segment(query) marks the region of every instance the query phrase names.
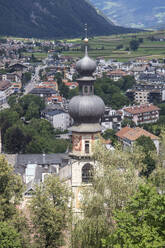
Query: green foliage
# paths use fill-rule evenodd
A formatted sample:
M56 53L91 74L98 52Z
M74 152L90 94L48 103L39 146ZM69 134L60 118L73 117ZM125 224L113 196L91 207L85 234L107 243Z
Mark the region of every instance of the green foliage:
M20 236L14 228L7 223L5 222L0 222L0 248L23 248L21 244L21 241Z
M121 123L122 128L123 127L130 126L131 128L136 126L136 125L131 119L125 118L124 118Z
M108 139L110 139L112 143L113 146L117 141L117 136L115 134L116 132L112 129L108 129L103 133L102 137L103 135L103 138L107 140Z
M147 137L143 135L136 140L136 145L141 146L143 150L145 153L149 153L151 151L155 151L156 149L154 142L152 141L150 137Z
M120 44L116 46L116 50L119 50L123 48L123 44Z
M0 221L6 221L11 219L16 212L16 206L21 198L22 194L22 185L21 178L15 174L14 175L13 167L8 164L3 156L0 156Z
M67 99L69 96L69 87L67 86L62 82L59 86L60 95Z
M145 154L145 156L143 160L144 166L140 174L144 176L149 177L149 176L155 168L156 164L156 162L153 156L155 154L156 150L155 144L154 143L151 139L150 137L147 137L143 135L144 136L139 137L136 141L136 145L141 147L143 151Z
M121 147L116 147L115 151L109 151L105 149L100 145L96 148L94 159L97 161L97 167L93 173L93 181L89 187L82 187L82 195L81 206L83 213L84 218L76 218L75 225L73 230L72 243L72 248L84 248L82 247L91 248L98 248L102 247L101 238L107 238L110 233L112 233L115 227L114 216L114 211L118 209L122 209L126 205L130 198L136 191L136 189L142 179L138 178L137 171L142 167L142 154L139 152L134 153L130 153L126 151L122 151Z
M32 95L26 95L19 98L14 95L9 98L9 102L11 106L11 109L2 111L0 113L0 124L2 132L3 149L8 153L60 153L66 152L66 151L69 146L69 142L65 140L59 140L55 139L55 133L52 125L46 120L40 119L40 111L45 107L44 100L38 96ZM20 119L21 117L30 123L23 123Z
M79 88L77 87L74 89L69 90L69 94L68 97L70 99L75 96L79 94Z
M130 41L129 45L131 50L136 51L139 47L139 41L135 39L134 39Z
M103 100L106 105L110 106L115 109L118 109L125 105L129 105L129 101L127 97L123 94L122 89L123 88L125 83L127 80L127 78L122 80L120 80L117 82L115 82L107 77L102 77L104 78L98 79L96 80L95 87L95 94L100 96ZM129 76L128 79L129 80L130 80Z
M7 248L7 247L12 248L18 247L25 248L29 248L29 239L30 241L29 233L30 233L28 224L26 219L23 214L17 207L19 205L22 198L23 188L22 181L21 177L15 174L12 166L8 164L4 157L1 154L0 159L0 247ZM19 246L16 245L19 244Z
M161 135L160 145L159 150L160 148L159 155L156 160L156 167L152 173L149 178L150 182L153 182L151 183L156 186L159 191L160 192L164 192L165 186L165 171L164 167L165 155L165 132L163 129Z
M4 150L9 153L24 153L25 151L26 146L29 141L30 137L25 135L22 130L17 127L13 127L15 126L8 128L5 134L4 139Z
M143 124L142 127L149 132L153 133L154 135L159 136L161 133L162 126L161 128L160 124L156 123L157 124L153 123L149 123L147 124Z
M165 103L162 103L157 106L160 108L160 115L165 115Z
M31 72L25 72L24 74L23 72L22 79L22 84L25 85L31 80Z
M40 110L44 109L45 106L44 99L38 96L34 95L33 95L27 94L29 95L26 95L21 98L20 97L18 101L19 103L23 109L24 110L24 114L25 116L26 112L31 104L33 104L37 105L38 109L38 111L42 111Z
M62 184L57 176L52 175L47 177L43 184L37 187L36 188L35 193L32 199L30 207L32 215L32 219L36 235L36 239L37 247L43 248L47 247L51 248L58 247L62 246L64 244L64 240L65 234L69 228L69 224L71 220L71 210L68 206L71 199L71 194L65 184Z
M131 247L138 248L161 248L165 246L164 224L165 222L165 194L159 194L155 188L150 185L141 185L138 191L132 198L124 209L116 212L115 219L116 224L116 228L113 234L109 236L108 240L104 240L104 244L109 248L133 248Z
M134 77L132 76L128 76L130 75L122 77L122 79L120 79L117 83L118 86L121 90L126 91L128 89L132 88L136 83L136 81Z
M26 112L25 119L27 120L31 120L33 118L40 118L40 115L39 106L33 102L31 102L28 107L28 108Z
M11 107L17 103L18 96L16 95L12 95L8 97L8 103L10 106Z

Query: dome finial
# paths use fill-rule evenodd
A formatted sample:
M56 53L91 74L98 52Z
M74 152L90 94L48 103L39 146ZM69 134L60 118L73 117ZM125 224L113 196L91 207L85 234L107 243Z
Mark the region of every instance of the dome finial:
M85 24L85 30L84 28L85 32L85 36L84 40L85 46L85 53L86 57L88 54L88 50L87 47L88 49L87 45L89 40L88 41L88 36L87 32L88 32L87 24Z
M88 43L88 36L87 32L88 32L87 24L85 24L85 30L84 28L85 32L85 37L84 42L87 43Z

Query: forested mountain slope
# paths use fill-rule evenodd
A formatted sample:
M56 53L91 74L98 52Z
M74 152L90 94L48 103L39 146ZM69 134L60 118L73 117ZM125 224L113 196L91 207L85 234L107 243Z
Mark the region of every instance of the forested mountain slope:
M75 37L82 36L85 23L88 23L89 35L109 35L114 33L118 33L133 32L129 29L125 29L121 27L117 27L108 21L95 10L87 1L83 0L0 0L0 35L9 35L23 37L53 38L71 37Z

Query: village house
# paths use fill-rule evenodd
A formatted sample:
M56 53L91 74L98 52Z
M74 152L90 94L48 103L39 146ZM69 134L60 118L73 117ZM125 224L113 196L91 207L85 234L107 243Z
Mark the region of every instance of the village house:
M64 82L65 85L69 87L69 89L74 89L78 87L78 83L76 82Z
M101 118L101 126L103 131L107 130L108 129L112 129L117 131L121 129L121 120L122 122L121 114L119 112L108 107L106 107L104 114Z
M132 101L135 101L136 103L143 104L151 103L155 102L160 103L165 101L165 85L161 84L156 84L142 83L135 86L131 89L128 89L126 92L127 97Z
M124 148L129 147L131 147L139 137L143 136L151 138L151 139L155 145L157 153L159 153L159 137L158 137L147 131L142 128L137 127L135 128L131 128L127 126L126 126L116 133L116 135L119 141L122 142Z
M49 110L50 109L46 110L43 110L41 113L42 118L46 119L52 124L55 129L59 129L63 131L68 129L71 125L71 118L69 114L65 111L61 109Z
M52 97L50 96L57 94L56 90L55 90L51 88L44 87L38 88L40 87L36 88L33 88L30 93L31 94L37 95L41 97L46 97L44 98L48 97Z
M10 96L13 92L12 85L10 81L6 80L2 80L1 82L0 80L0 91L4 92L6 95L6 97Z
M159 119L159 113L160 109L152 104L145 104L143 105L135 105L130 107L126 107L122 109L124 119L125 118L127 118L131 120L137 125L150 123L154 123L158 121Z
M117 81L124 76L128 75L129 74L124 71L120 70L112 70L114 71L110 71L105 74L111 79L115 81Z

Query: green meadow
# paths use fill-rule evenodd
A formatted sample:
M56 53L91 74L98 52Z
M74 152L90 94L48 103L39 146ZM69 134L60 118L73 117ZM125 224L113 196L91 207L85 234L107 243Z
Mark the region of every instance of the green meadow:
M114 35L110 36L98 37L94 37L89 39L89 50L88 52L91 57L95 58L99 57L103 57L108 60L109 59L115 59L118 61L128 61L132 59L144 57L149 58L160 58L160 59L165 57L165 41L151 41L152 37L154 37L154 39L159 39L157 38L165 37L165 31L156 31L152 32L142 32L135 34ZM66 55L74 57L79 57L83 56L84 52L80 50L83 43L83 41L79 40L67 40L67 42L78 43L79 45L80 46L69 50L62 53ZM143 42L139 46L138 50L134 51L128 50L130 41L133 39L140 39L138 38L143 38ZM117 49L118 44L124 46L120 49Z

